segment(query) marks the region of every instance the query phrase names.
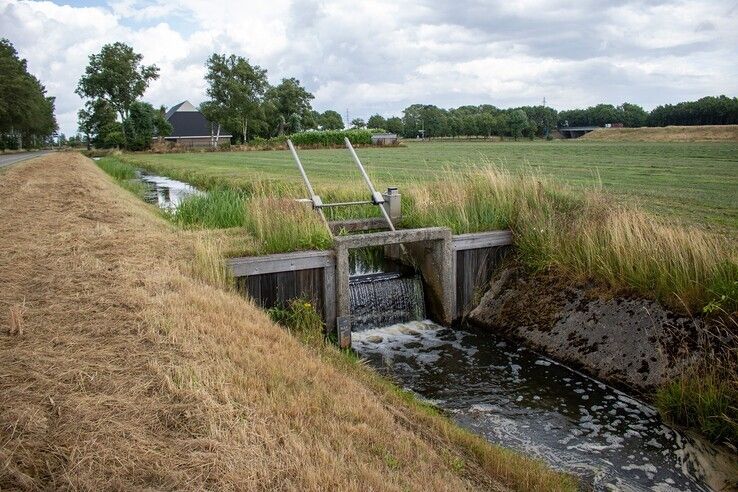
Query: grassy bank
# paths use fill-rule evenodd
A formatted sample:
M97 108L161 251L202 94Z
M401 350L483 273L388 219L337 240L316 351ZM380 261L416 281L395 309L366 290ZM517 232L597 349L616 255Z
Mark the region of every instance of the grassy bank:
M490 163L457 171L451 170L440 171L435 178L409 181L403 189L403 227L446 226L459 233L508 228L513 232L518 259L532 272L547 271L574 281L594 280L614 294L639 296L658 300L676 311L699 317L704 315L721 317L731 323L738 308L738 250L732 239L688 225L675 224L621 203L596 187L585 190L569 187L556 180L538 175L531 170L513 172ZM258 183L251 183L250 191L236 196L242 213L239 224L256 239L253 251L270 252L327 247L331 242L314 213L291 200L266 197L275 190ZM735 421L713 413L720 408L735 408L735 379L725 379L726 388L715 391L706 372L704 383L683 386L679 391L666 390L672 396L659 399L664 414L689 425L704 427L693 419L716 422L722 427L718 434L708 429L703 432L712 437L728 431ZM331 192L346 199L358 198L359 188L348 185L342 191L334 187ZM217 188L212 195L213 202L221 199ZM692 420L683 418L686 412L693 416ZM198 224L193 218L186 225Z
M226 288L229 283L220 263L222 233L172 228L132 195L123 193L86 159L72 155L52 155L9 170L0 181L0 209L25 212L0 214L1 272L0 309L9 314L0 321L0 425L12 431L3 435L1 488L44 488L105 489L116 488L187 489L482 490L572 490L577 486L570 478L547 470L542 464L494 446L457 427L333 347L306 346L270 321L264 312Z
M432 180L445 169L460 171L475 167L482 160L513 172L535 168L537 174L577 187L590 188L595 182L618 199L672 220L683 221L737 236L738 232L738 143L662 143L562 141L550 142L524 142L445 141L420 143L410 142L402 148L362 148L357 150L379 189L393 184L403 188L410 184ZM192 183L204 189L226 186L247 190L257 181L266 182L279 191L291 190L299 196L305 195L291 155L287 151L184 154L125 154L124 159L156 172ZM306 169L321 196L328 189L343 185L362 186L361 179L346 150L307 150L300 153Z
M583 192L529 171L513 172L490 163L458 171L440 171L434 178L409 182L403 191L403 228L448 226L455 233L462 233L511 228L521 261L533 271L552 270L576 280L592 278L605 283L616 293L633 293L661 301L677 310L699 315L710 304L730 313L738 309L738 250L730 239L689 226L675 225L622 204L595 188ZM294 196L290 190L274 190L268 181L253 181L248 190L216 187L208 195L187 200L172 219L185 227L243 227L255 240L257 254L307 249L324 249L331 245L330 237L317 216L308 207L281 196ZM333 187L324 197L327 201L360 199L360 188L347 184L343 189ZM112 157L97 161L118 175L127 176L119 167L131 166ZM348 215L357 211L343 210Z

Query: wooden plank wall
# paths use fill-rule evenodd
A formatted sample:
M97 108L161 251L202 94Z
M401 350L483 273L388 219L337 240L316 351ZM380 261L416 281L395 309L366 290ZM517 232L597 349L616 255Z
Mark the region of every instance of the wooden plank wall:
M237 284L240 291L248 295L259 305L265 308L285 306L289 300L300 297L310 299L318 312L324 314L324 320L327 315L325 308L324 295L324 268L309 269L252 275L245 277L237 277Z
M482 296L488 289L490 280L507 252L509 246L497 246L456 251L456 319L460 319L466 316L479 302Z

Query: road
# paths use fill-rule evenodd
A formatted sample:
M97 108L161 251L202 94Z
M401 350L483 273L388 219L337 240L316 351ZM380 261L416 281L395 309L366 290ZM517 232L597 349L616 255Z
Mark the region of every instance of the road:
M36 157L43 155L51 151L45 150L43 151L25 152L21 153L9 154L0 154L0 169L13 164L19 162Z

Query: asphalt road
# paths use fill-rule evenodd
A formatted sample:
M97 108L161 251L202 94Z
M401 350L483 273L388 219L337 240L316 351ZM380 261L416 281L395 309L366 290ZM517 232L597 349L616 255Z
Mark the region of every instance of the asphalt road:
M2 168L22 161L43 155L51 151L45 150L43 151L25 152L21 153L7 154L0 154L0 168Z

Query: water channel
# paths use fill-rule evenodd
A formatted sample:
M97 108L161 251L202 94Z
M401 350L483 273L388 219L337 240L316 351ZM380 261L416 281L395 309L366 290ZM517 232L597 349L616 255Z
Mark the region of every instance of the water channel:
M354 252L351 257L352 347L378 371L429 402L449 413L457 423L495 443L542 459L557 469L578 475L588 487L598 490L658 491L707 490L719 489L735 470L732 458L700 440L664 424L655 408L617 389L489 332L471 327L448 328L423 320L423 312L417 304L424 302L417 274L383 258L381 250ZM368 287L363 284L367 278L371 279ZM385 323L390 318L395 324Z

